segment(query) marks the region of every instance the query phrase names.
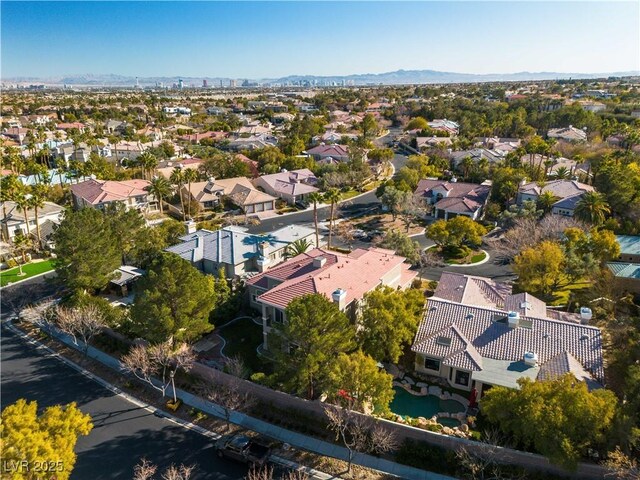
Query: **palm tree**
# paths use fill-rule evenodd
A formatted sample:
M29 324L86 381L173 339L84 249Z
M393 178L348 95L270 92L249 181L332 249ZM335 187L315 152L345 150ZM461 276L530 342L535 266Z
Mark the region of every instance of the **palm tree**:
M188 211L188 216L191 217L190 211L191 209L191 183L197 180L199 176L196 170L188 168L183 173L184 177L184 181L186 181L188 185L188 203L187 207Z
M29 199L29 206L33 208L34 212L36 227L36 234L38 242L38 250L41 248L42 244L41 234L39 220L39 209L44 207L45 201L46 196L48 192L48 186L43 184L36 184L30 188L31 195Z
M323 200L323 195L318 192L312 192L307 197L309 201L313 203L313 211L314 217L315 233L316 247L320 247L319 240L318 221L317 208L317 204Z
M303 238L296 240L288 245L285 250L285 257L289 258L294 257L301 254L306 252L313 244L308 240Z
M137 159L137 161L140 166L142 170L143 178L146 179L147 177L147 171L150 173L154 171L158 164L157 158L152 154L148 152L143 152Z
M610 208L603 195L596 192L586 192L577 203L574 212L575 217L581 220L597 225L601 224L606 220L606 215L610 213Z
M536 202L538 209L542 210L545 214L551 211L554 204L560 199L554 195L551 191L544 191L538 198Z
M19 192L22 187L22 185L16 174L11 174L4 177L0 180L0 201L2 204L3 218L7 219L7 206L6 202L11 201L15 201ZM2 230L2 236L5 241L9 241L4 229Z
M185 180L183 172L181 168L175 168L172 172L170 176L170 182L175 185L177 185L177 187L180 199L181 207L183 215L183 220L186 220L186 214L184 206L182 187Z
M30 206L30 197L28 194L25 186L21 185L19 189L16 192L14 200L16 204L16 206L22 210L25 220L27 235L29 238L31 233L30 230L28 214L28 209Z
M149 186L145 188L148 192L155 196L159 203L160 209L160 213L163 213L163 199L171 195L172 188L170 183L165 177L161 176L154 176L151 181Z
M563 166L559 167L555 170L555 178L559 180L569 179L570 177L570 172L566 167Z
M470 171L474 166L474 161L469 155L462 160L461 164L464 178L467 179Z
M30 236L26 235L19 231L13 238L13 248L21 254L22 259L22 263L18 262L19 268L19 276L25 275L22 270L22 265L27 263L26 253L31 246L31 240Z
M334 218L335 208L340 199L340 191L336 188L330 188L325 194L325 200L329 201L331 205L330 213L329 226L329 230L328 247L331 248L331 243L333 231Z

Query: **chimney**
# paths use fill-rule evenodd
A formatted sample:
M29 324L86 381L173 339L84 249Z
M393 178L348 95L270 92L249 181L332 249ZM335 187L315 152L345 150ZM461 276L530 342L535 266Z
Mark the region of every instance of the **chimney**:
M346 300L347 292L341 288L336 289L332 294L332 298L333 302L337 304L340 310L344 310L346 306Z
M195 233L197 229L197 225L196 224L193 220L190 220L185 222L184 221L185 225L186 234L189 235Z
M326 258L322 256L314 258L313 263L313 267L315 268L319 268L323 267L326 263Z
M519 313L514 311L510 311L507 316L508 324L509 328L514 328L518 327L519 323L520 317Z
M581 307L580 309L580 313L581 323L585 325L589 324L589 322L592 318L592 311L590 308L586 307Z
M268 267L270 260L268 250L268 246L267 242L260 242L258 246L259 255L257 259L257 266L260 273L264 272Z

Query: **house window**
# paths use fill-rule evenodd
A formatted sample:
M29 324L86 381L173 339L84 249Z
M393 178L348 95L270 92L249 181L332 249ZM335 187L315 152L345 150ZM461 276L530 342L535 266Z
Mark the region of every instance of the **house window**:
M439 371L440 369L440 360L427 357L425 357L424 360L424 368L427 369L435 371Z
M257 303L257 295L255 294L251 294L251 302L256 303Z
M275 309L274 321L280 323L282 323L284 318L284 315L282 311L277 309Z
M459 385L468 386L469 384L470 376L469 372L468 372L457 370L456 372L455 379L455 383Z

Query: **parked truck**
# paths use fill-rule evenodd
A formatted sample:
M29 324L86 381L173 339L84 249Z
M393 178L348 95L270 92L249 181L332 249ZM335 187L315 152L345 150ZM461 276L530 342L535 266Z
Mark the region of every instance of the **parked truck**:
M263 466L268 460L271 452L271 448L266 441L256 438L252 438L243 433L235 433L222 436L215 444L217 455L222 458L224 457L255 466Z

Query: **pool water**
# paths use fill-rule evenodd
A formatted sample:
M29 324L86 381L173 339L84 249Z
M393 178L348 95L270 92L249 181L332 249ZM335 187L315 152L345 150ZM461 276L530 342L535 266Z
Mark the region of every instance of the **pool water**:
M391 411L397 415L408 416L415 418L420 417L430 418L436 415L440 412L456 413L465 411L465 407L460 403L454 400L442 400L438 397L433 395L421 396L412 395L403 388L399 387L394 387L395 395L390 407ZM446 426L459 426L460 422L456 419L446 418L438 418L438 422Z

